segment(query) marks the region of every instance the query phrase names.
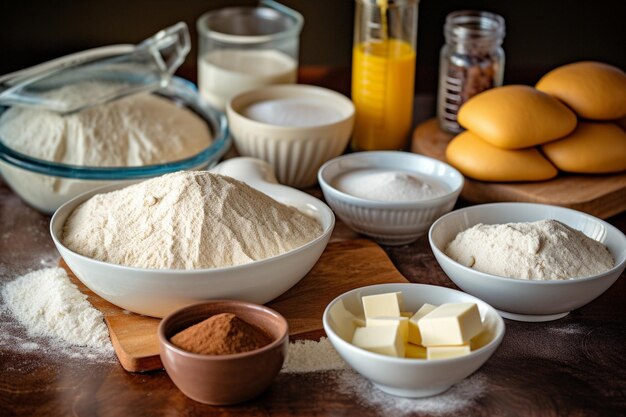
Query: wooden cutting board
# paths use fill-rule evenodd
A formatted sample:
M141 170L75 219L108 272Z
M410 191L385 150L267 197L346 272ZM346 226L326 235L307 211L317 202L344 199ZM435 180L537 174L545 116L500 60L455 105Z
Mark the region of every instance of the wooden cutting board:
M527 202L557 205L583 211L601 218L607 218L626 210L626 173L603 175L578 175L559 173L558 177L549 181L517 183L489 183L466 178L464 187L461 195L466 200L473 203L501 202L508 201ZM411 147L412 152L421 154L445 161L445 150L453 135L446 133L440 129L436 119L431 119L417 126L414 132Z
M267 305L279 312L289 321L291 339L317 339L323 335L322 314L328 303L341 294L352 289L364 286L385 283L404 283L408 282L394 266L383 250L373 242L366 240L350 240L330 243L315 266L299 283L284 294ZM62 259L59 265L67 270L72 280L95 307L103 313L116 354L124 368L131 372L141 372L162 369L159 353L157 330L160 319L134 314L120 308L99 297L78 280Z

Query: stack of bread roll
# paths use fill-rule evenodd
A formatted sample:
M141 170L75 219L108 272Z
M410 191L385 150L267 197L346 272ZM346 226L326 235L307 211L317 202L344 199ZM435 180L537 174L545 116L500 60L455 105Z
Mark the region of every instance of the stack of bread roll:
M554 69L542 77L535 87L519 85L509 85L488 90L473 97L462 106L458 114L458 121L466 130L452 139L446 150L447 161L469 177L484 181L506 182L511 181L539 181L551 179L557 175L559 171L590 174L613 173L626 170L626 73L615 67L597 62L578 62Z

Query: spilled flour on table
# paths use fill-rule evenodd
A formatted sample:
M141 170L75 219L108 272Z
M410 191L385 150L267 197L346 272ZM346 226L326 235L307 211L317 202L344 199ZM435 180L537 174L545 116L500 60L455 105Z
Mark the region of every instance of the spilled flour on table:
M74 358L82 358L100 362L115 360L107 329L102 314L89 303L87 299L69 279L65 270L56 267L37 270L17 278L1 287L2 305L0 328L0 346L23 352L45 351L49 353L57 353ZM7 320L10 316L14 320Z
M416 399L398 397L387 394L377 388L368 380L353 371L345 371L338 374L337 383L337 389L343 394L354 398L360 405L376 409L379 415L388 417L425 414L438 416L451 415L464 415L463 411L469 409L483 394L487 388L487 383L483 375L474 375L455 385L445 392L436 396Z
M330 342L326 337L322 337L319 342L311 340L298 340L289 344L287 357L283 366L282 372L289 373L298 373L317 372L333 370L349 369L349 367L332 346Z
M375 409L379 415L388 417L421 414L440 416L449 415L460 415L477 401L487 389L486 376L476 374L462 381L440 395L419 399L412 399L392 396L381 391L368 380L352 370L334 349L328 338L322 337L319 342L308 340L300 340L289 344L287 359L281 372L288 374L301 373L326 372L327 377L335 381L338 392L355 400L362 406Z

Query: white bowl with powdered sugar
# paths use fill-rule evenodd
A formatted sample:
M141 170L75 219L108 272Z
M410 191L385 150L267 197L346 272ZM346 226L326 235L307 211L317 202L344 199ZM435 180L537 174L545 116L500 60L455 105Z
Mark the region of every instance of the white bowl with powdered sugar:
M473 206L454 211L442 217L431 226L429 233L430 245L439 264L451 280L463 290L487 302L498 310L503 317L521 321L547 321L562 318L570 312L591 302L611 287L626 267L626 237L620 230L606 222L591 215L570 209L556 206L526 203L493 203ZM589 263L598 266L601 253L584 251L576 247L567 248L570 257L575 255L580 259L570 259L569 263L578 263L577 272L562 263L568 259L565 253L547 254L531 272L512 270L525 268L521 259L510 259L510 265L500 265L502 270L510 273L498 275L477 270L476 260L469 262L451 251L449 246L459 234L479 225L501 225L513 223L541 222L546 220L555 220L584 235L606 246L613 260L612 264L590 273ZM486 250L497 256L491 259L491 264L499 264L498 256L505 257L507 253L498 251L512 251L517 246L514 241L507 244L500 238L499 243L486 248L474 247L478 251ZM569 241L576 237L563 227L555 229L545 228L548 233L561 234ZM529 232L526 228L511 234L508 238L527 239ZM540 254L545 248L535 247L529 242L529 253ZM541 245L547 245L548 239L540 239ZM573 276L565 276L562 271L567 271ZM480 246L485 244L478 241L474 244ZM572 244L564 241L563 246Z
M318 170L318 179L326 201L345 224L355 231L386 245L401 245L410 243L427 233L429 227L436 219L453 208L463 187L464 181L462 174L449 165L433 158L407 152L393 151L369 151L342 155L327 162Z
M281 295L303 278L317 261L326 247L334 226L334 216L330 208L316 198L298 190L278 184L271 168L267 163L251 158L234 158L217 166L213 172L234 178L286 205L296 208L299 212L314 218L321 225L321 234L317 234L311 240L278 255L245 263L222 267L191 269L177 266L166 269L128 266L95 259L72 250L67 243L66 226L77 208L95 196L102 198L108 192L122 189L126 185L116 185L103 188L80 195L58 209L52 218L50 229L54 243L69 267L84 284L101 297L118 306L136 313L156 317L162 317L179 308L209 299L236 299L263 304ZM136 229L136 241L140 241L144 231ZM226 247L214 247L215 251L226 251ZM250 241L259 237L250 235L244 237ZM194 233L211 233L198 228ZM168 227L163 221L154 227ZM190 257L194 248L190 247L187 253ZM93 229L93 233L98 235L102 231ZM92 232L77 231L88 235ZM156 201L147 201L150 206Z

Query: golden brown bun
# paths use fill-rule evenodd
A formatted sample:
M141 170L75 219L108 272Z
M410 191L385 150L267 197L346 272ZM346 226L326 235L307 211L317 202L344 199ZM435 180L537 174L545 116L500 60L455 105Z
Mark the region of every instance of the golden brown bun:
M468 177L483 181L501 182L520 181L538 181L545 180L555 177L558 172L552 164L542 156L536 148L532 148L520 150L507 150L496 147L485 141L472 132L466 131L452 139L446 150L447 161Z
M588 61L584 61L561 66L545 74L537 83L536 88L554 96L569 106L582 118L594 120L608 120L617 119L626 116L626 73L619 68L603 63Z
M458 121L464 127L473 132L492 145L505 149L522 149L545 143L567 135L576 127L576 115L563 104L548 94L539 91L532 87L520 85L511 85L488 90L473 97L460 108L458 115Z
M614 123L580 122L575 131L565 138L543 145L542 149L548 159L562 171L578 173L608 173L626 170L626 132Z

